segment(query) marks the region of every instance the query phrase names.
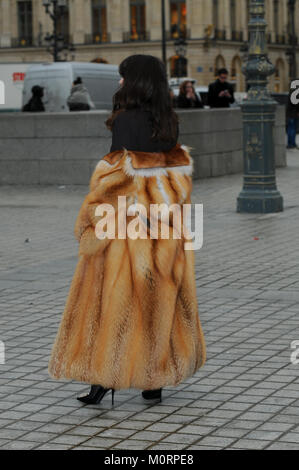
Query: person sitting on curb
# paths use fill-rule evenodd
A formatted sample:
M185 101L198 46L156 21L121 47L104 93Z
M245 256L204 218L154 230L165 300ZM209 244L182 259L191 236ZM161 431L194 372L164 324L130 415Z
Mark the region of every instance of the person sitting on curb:
M87 111L91 109L95 109L95 106L91 99L87 88L83 85L81 77L78 77L73 83L72 90L71 88L71 93L67 100L67 104L70 111Z

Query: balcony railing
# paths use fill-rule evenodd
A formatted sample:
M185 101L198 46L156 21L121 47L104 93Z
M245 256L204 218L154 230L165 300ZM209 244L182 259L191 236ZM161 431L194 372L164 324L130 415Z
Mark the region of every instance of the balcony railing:
M123 42L130 42L149 41L150 39L150 32L148 31L141 31L143 32L138 32L136 37L130 32L123 32Z
M243 31L232 31L232 38L231 36L232 41L237 41L242 42L243 40Z
M12 38L11 42L11 46L14 47L32 47L33 45L33 37L31 36L21 36L23 37L16 38Z
M92 34L85 34L85 44L101 44L111 42L110 35L110 33L100 34L102 33L94 33Z
M292 45L293 44L298 45L298 36L296 36L292 37L292 35L288 35L287 42L288 40L288 44Z
M226 30L215 29L215 33L214 38L220 40L225 40L226 38Z
M278 44L286 44L286 36L282 34L276 34L275 38L275 42Z

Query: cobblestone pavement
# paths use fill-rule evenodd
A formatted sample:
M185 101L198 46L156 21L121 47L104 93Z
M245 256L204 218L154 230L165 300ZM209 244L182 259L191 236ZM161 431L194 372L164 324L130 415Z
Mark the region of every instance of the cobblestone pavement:
M47 373L49 355L59 322L77 258L77 243L73 236L73 224L87 187L0 187L0 219L1 223L0 246L0 338L6 344L6 363L0 366L0 448L5 449L165 449L299 449L299 365L290 364L291 342L299 339L299 263L298 258L299 236L299 151L291 151L288 156L288 168L277 170L278 183L285 200L285 212L272 215L240 215L235 212L236 200L242 183L240 174L195 182L193 202L204 203L204 246L196 255L196 270L200 315L206 336L208 357L205 367L179 386L165 389L162 404L145 404L138 390L124 390L116 393L116 402L112 408L110 394L97 406L84 407L75 397L88 389L83 383L51 381Z

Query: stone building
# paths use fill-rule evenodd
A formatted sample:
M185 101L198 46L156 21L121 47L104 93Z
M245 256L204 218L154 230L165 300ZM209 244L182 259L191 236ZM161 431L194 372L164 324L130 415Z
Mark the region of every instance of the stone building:
M198 80L198 84L205 85L214 79L215 71L221 66L226 66L230 72L230 80L236 82L236 91L243 91L245 86L241 68L244 55L244 47L248 38L247 24L248 20L249 0L165 0L165 5L168 71L170 76L176 76L178 66L175 42L179 36L186 38L186 74ZM64 0L65 6L57 24L57 32L66 44L75 46L61 53L60 60L72 60L83 61L102 60L112 64L117 64L128 55L135 53L148 53L161 57L161 0ZM53 60L47 49L48 42L44 39L53 33L52 22L44 7L45 0L0 0L0 62L36 62ZM288 0L265 0L268 29L269 56L276 69L276 74L271 78L270 85L271 89L277 91L287 91L289 76L289 68L287 52L289 37L289 25ZM296 3L296 28L299 35L299 1Z

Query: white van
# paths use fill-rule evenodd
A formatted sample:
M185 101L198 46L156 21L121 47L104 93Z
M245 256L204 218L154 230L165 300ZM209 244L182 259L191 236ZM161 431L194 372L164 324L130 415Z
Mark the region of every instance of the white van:
M22 95L25 75L29 67L34 64L28 63L8 63L0 62L0 112L16 111L20 111L22 106ZM4 96L1 96L1 88L4 93Z
M70 94L73 81L78 77L81 77L84 84L88 90L96 109L102 109L111 110L112 106L112 97L119 87L119 82L120 78L117 65L88 63L89 62L56 62L52 63L45 63L33 65L29 67L26 73L23 92L23 105L27 103L32 95L31 90L33 86L38 85L44 87L44 92L43 103L47 112L68 112L67 99Z

